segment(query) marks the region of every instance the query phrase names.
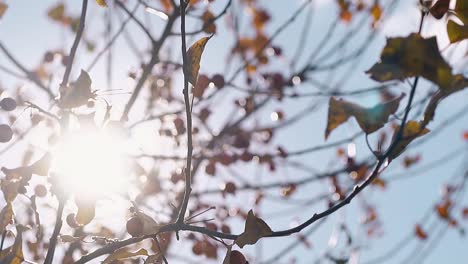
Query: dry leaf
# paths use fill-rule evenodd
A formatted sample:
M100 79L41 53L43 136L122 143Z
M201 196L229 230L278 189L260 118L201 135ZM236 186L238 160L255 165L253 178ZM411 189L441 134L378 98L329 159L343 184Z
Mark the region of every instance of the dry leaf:
M140 211L137 211L136 213L138 217L143 223L143 235L149 234L153 234L158 232L160 227L159 225L153 218L146 214Z
M195 86L197 81L199 69L200 69L200 61L205 47L208 41L212 36L208 37L204 37L199 40L192 45L187 52L187 72L188 76L187 77L189 82L194 86Z
M415 227L415 233L418 238L422 240L426 240L428 236L427 234L418 223Z
M389 161L390 161L394 159L400 155L413 140L430 132L430 130L422 126L419 122L415 121L411 120L413 121L406 122L408 123L405 125L402 137L389 155L388 157ZM395 130L392 140L392 142L394 142L400 127L398 126Z
M8 202L4 208L0 211L0 233L3 233L6 227L7 226L12 223L13 223L13 219L14 215L13 207L11 203L12 202Z
M48 14L47 12L48 17L57 22L63 22L65 19L65 6L63 3L59 3L59 4L49 9Z
M8 8L8 5L2 2L0 2L0 19L1 19Z
M13 245L7 248L0 252L0 263L16 264L20 264L23 263L24 258L23 254L22 245L23 241L22 238L22 234L26 229L25 227L21 225L17 225L17 235L16 237Z
M441 19L447 12L449 8L450 0L438 0L429 10L430 13L437 19ZM462 0L457 0L460 1Z
M62 108L73 108L81 106L87 104L90 99L94 99L96 96L96 91L91 91L91 85L92 81L89 75L86 71L82 70L78 78L75 83L69 86L64 86L60 87L60 98L58 102L58 106Z
M162 263L163 259L162 255L160 253L156 253L158 254L147 256L149 257L145 260L144 264L158 264Z
M261 219L255 216L252 210L249 210L245 225L244 232L236 239L235 243L241 248L248 244L251 245L255 244L260 238L267 236L273 233L270 227Z
M76 203L78 207L78 211L75 217L76 223L83 226L91 222L95 215L95 205L96 207L95 201L90 201L76 200Z
M351 116L355 117L361 129L367 134L373 133L384 126L387 122L390 115L394 114L398 110L399 104L404 95L404 94L387 102L369 108L365 108L353 103L341 99L339 100L332 97L330 98L329 105L328 118L327 127L325 131L325 138L327 139L331 132L340 125L348 120Z
M417 34L413 33L406 37L391 38L387 39L387 43L382 52L380 57L381 61L372 66L366 73L370 74L371 78L377 81L382 82L393 80L403 80L409 77L421 76L437 84L441 87L447 87L451 85L452 79L451 67L444 59L441 55L437 44L436 37L431 37L426 39Z
M148 252L147 250L142 248L137 251L133 252L132 252L125 248L122 248L117 250L106 258L102 263L103 264L108 264L114 262L112 261L116 261L120 260L137 256L148 256Z
M107 5L106 0L96 0L96 3L101 6L103 7L107 7Z

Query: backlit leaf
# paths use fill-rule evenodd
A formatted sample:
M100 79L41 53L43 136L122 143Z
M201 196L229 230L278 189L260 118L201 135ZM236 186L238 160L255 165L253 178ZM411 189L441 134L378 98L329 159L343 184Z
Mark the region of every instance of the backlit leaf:
M78 207L78 211L75 217L76 222L80 225L85 225L91 222L95 215L95 201L91 201L77 200L76 203Z
M145 261L144 264L158 264L162 263L163 259L163 257L160 253L156 253L158 254L148 256Z
M394 159L400 155L413 140L426 134L430 132L430 130L422 126L421 127L421 123L411 120L413 121L408 121L404 128L403 132L402 137L389 155L388 157L390 161ZM399 130L399 125L395 130L392 140L392 142L394 142L396 138L397 134Z
M238 246L242 248L246 245L252 245L256 243L260 238L267 236L273 233L271 229L265 222L265 221L255 216L252 210L249 210L245 225L244 232L237 238L235 242Z
M330 98L329 105L328 118L327 127L325 131L326 140L331 132L340 125L348 120L351 115L355 117L361 129L367 134L373 133L384 126L387 122L390 115L394 114L398 110L399 104L404 95L404 94L387 102L368 108L362 107L356 104L340 99L338 100L332 97Z
M48 17L57 22L63 22L63 21L65 17L65 5L62 3L60 3L48 10L48 14L47 12Z
M91 85L92 81L89 75L86 71L82 70L78 78L72 85L60 87L60 98L58 102L58 106L62 108L73 108L81 106L87 104L90 99L94 99L96 96L96 92L91 90Z
M200 69L200 61L205 47L208 41L212 36L208 37L204 37L199 40L196 42L188 49L187 54L187 72L188 76L187 77L189 82L194 86L195 86L197 81L199 69Z
M458 18L466 25L468 24L468 0L457 0L456 3L455 8L454 10Z
M370 74L371 78L377 81L382 82L393 80L403 80L408 77L421 76L437 84L441 87L446 87L450 86L452 77L450 65L444 59L441 55L437 44L436 37L431 37L426 39L415 33L405 37L391 38L387 39L387 43L381 54L380 61L373 66L366 73Z
M137 211L136 213L138 217L143 223L143 231L142 231L144 235L149 234L157 233L159 230L160 226L153 218L146 214L140 211Z
M106 258L102 263L103 264L107 264L112 263L115 261L116 261L133 257L138 256L148 256L148 252L147 250L142 248L134 252L129 251L127 248L122 248L117 250Z

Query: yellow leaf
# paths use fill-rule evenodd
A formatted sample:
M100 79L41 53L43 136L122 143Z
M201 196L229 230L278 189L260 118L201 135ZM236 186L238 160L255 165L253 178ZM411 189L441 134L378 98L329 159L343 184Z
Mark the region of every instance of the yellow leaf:
M447 24L447 32L449 37L450 43L454 43L468 38L468 25L460 25L451 20L449 20Z
M0 252L0 263L16 264L20 264L23 263L24 257L22 249L22 234L25 230L24 226L18 225L17 228L17 234L13 245L12 246L7 248Z
M64 86L60 87L60 98L58 102L58 106L62 108L73 108L81 106L87 104L90 99L95 99L96 95L96 91L91 91L91 85L92 81L89 75L86 71L82 70L78 79L72 85L68 86Z
M0 2L0 19L1 19L8 8L8 5L2 2Z
M426 134L430 132L430 130L422 126L419 122L411 120L412 121L408 121L404 128L402 137L389 155L388 157L389 161L393 160L400 155L413 140ZM392 142L394 142L400 127L398 126L395 130L393 135Z
M103 7L107 7L107 5L106 0L96 0L96 3L101 6Z
M365 108L353 103L343 100L337 100L332 97L329 102L329 106L327 127L325 133L325 138L327 139L330 133L337 127L348 120L351 115L355 117L361 129L367 134L371 134L381 128L387 123L389 116L393 114L398 110L399 104L404 95L403 93L402 95L387 102L380 104L378 104L370 108Z
M249 210L245 225L244 232L237 238L235 242L239 247L243 248L246 244L252 245L256 243L260 238L267 236L273 233L270 227L261 219L255 216L252 210Z
M125 248L122 248L117 250L106 258L102 263L103 264L108 264L114 262L112 261L120 260L137 256L148 256L148 254L147 250L143 249L139 249L138 251L132 252Z
M2 233L9 224L13 223L13 219L14 215L13 207L11 203L12 202L7 202L7 204L0 212L0 233Z
M199 40L196 42L188 49L187 54L187 72L188 76L187 77L189 82L194 86L195 86L197 81L199 69L200 69L200 61L205 47L208 41L212 36L208 37L204 37Z
M91 201L77 200L76 203L78 207L78 211L75 217L76 222L80 225L85 225L91 222L95 215L95 201Z
M452 74L451 73L451 67L444 59L441 55L437 44L436 37L431 37L426 39L417 34L413 33L407 37L389 38L386 45L383 50L380 57L381 61L372 66L366 73L370 74L370 77L375 80L381 82L392 80L403 80L408 77L421 76L439 85L442 89L450 86Z

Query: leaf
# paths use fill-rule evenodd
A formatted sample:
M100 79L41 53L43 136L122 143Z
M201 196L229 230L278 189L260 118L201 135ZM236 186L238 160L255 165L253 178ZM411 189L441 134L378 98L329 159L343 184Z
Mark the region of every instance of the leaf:
M25 230L25 226L19 225L17 227L17 235L15 239L14 244L10 247L7 248L0 252L0 263L16 264L20 264L23 263L24 258L23 254L22 245L23 241L22 238L22 234Z
M58 106L62 108L73 108L81 106L87 104L90 99L94 99L96 96L96 91L91 91L91 85L92 81L89 75L86 71L82 70L78 78L75 83L69 86L63 85L65 86L60 87L60 98L58 102Z
M8 8L8 5L6 3L0 2L0 19L2 18Z
M196 42L188 49L187 54L187 72L188 76L187 77L189 82L194 86L195 86L197 81L199 69L200 69L200 62L202 54L206 45L208 41L212 36L208 37L204 37L199 40Z
M468 24L468 1L466 0L457 0L456 3L455 8L454 10L458 18L466 25Z
M143 223L143 235L157 233L159 230L160 226L153 218L146 214L138 210L137 211L136 213L138 217Z
M447 24L447 32L449 37L450 43L454 43L468 38L468 25L460 25L451 20L449 20Z
M426 240L428 236L427 234L418 223L415 227L415 233L418 238L422 240Z
M95 201L76 200L76 203L78 207L78 211L75 217L76 223L83 226L86 225L91 222L95 215L95 205L96 207Z
M389 38L380 56L380 61L371 67L366 73L370 74L371 78L377 81L382 82L393 80L403 80L409 77L421 76L435 83L444 88L450 86L452 77L450 65L444 59L441 55L437 44L436 37L432 37L425 39L415 32L407 37Z
M161 254L160 253L156 253L158 254L147 256L149 257L145 260L144 264L154 264L152 263L157 264L155 263L159 264L162 263L163 258Z
M402 137L391 152L388 157L389 161L393 160L400 155L413 140L430 132L431 131L420 124L419 122L411 120L405 125ZM396 139L397 134L401 126L398 126L395 130L393 136L392 141L393 143Z
M63 3L59 3L59 4L55 6L48 10L48 14L47 12L48 17L57 22L63 22L65 18L65 6Z
M13 219L14 215L13 207L11 202L7 202L7 203L4 208L0 211L0 233L3 233L5 230L6 226L7 226L12 223L13 223Z
M245 225L244 231L234 242L241 248L248 244L251 245L255 244L260 238L267 236L273 233L271 229L265 222L265 221L255 216L252 210L249 210Z
M438 0L429 10L430 13L437 19L441 19L447 12L449 8L450 0Z
M32 173L41 176L48 176L48 174L51 164L52 157L50 153L46 153L43 157L38 160L31 165L29 166L31 170Z
M381 128L387 123L389 116L393 114L398 110L399 104L404 95L403 94L398 97L384 103L376 105L370 108L365 108L356 104L340 99L338 100L332 97L330 98L328 116L327 127L325 131L325 138L327 139L331 132L340 125L348 120L351 115L355 117L361 129L367 134L371 134Z
M114 262L112 261L116 261L120 260L137 256L148 256L148 252L147 250L142 248L137 251L133 252L132 252L125 248L122 248L117 250L106 258L102 263L103 264L108 264Z
M101 6L103 7L107 7L107 5L106 0L96 0L96 3Z
M230 260L232 250L232 246L234 245L228 245L227 247L227 251L224 259L222 264L232 264Z
M8 202L12 202L17 196L19 191L19 189L22 185L20 180L14 179L9 180L3 179L1 179L1 189L4 195L5 200L8 204Z

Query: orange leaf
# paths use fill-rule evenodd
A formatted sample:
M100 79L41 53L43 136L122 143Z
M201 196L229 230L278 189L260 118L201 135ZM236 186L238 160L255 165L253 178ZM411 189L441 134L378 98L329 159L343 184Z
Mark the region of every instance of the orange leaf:
M415 227L415 232L416 236L422 240L426 240L428 236L427 234L418 223Z
M2 2L0 2L0 19L1 19L8 8L8 5Z
M413 121L406 122L408 123L405 125L402 137L389 155L388 157L390 161L394 159L400 155L413 140L426 134L430 132L430 130L422 126L419 122L415 121L411 120ZM392 138L392 142L395 141L398 132L400 128L398 125L395 130L394 134Z
M101 6L103 7L107 7L107 5L106 0L96 0L96 3Z

